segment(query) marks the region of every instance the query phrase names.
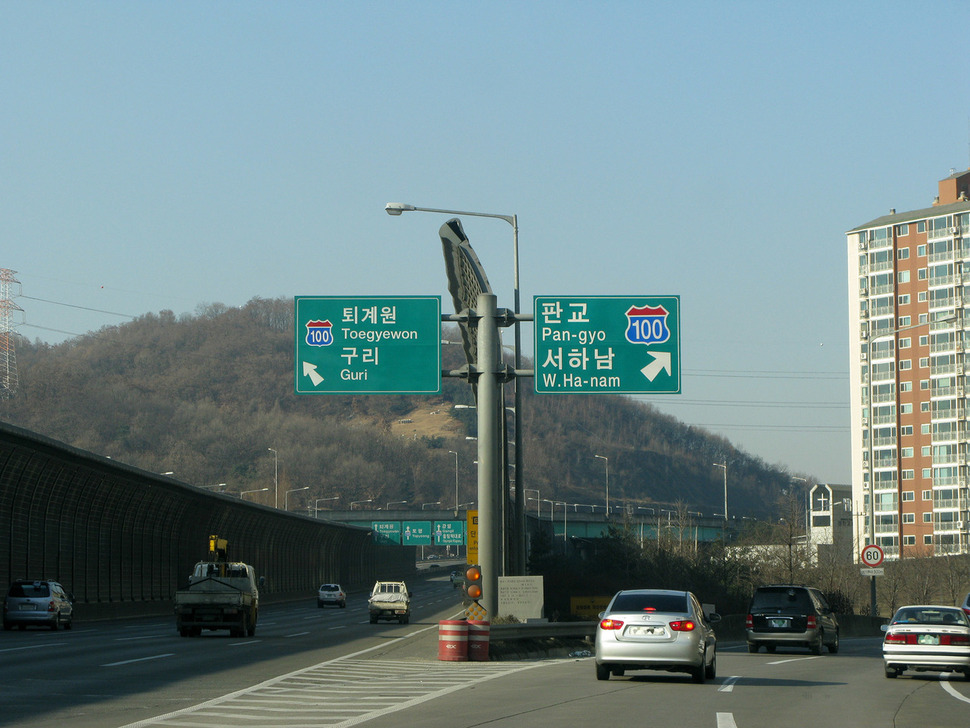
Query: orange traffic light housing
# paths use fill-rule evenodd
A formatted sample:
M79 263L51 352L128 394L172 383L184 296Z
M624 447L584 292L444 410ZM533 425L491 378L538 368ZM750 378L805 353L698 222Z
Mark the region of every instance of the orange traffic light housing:
M481 599L483 594L482 585L482 574L480 565L471 565L466 568L465 575L465 592L470 599L477 601Z

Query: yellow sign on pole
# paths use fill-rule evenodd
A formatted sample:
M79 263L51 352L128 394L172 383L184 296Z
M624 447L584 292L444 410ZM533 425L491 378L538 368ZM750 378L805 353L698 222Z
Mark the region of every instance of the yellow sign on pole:
M466 564L478 564L478 549L479 545L478 536L478 510L466 510L467 524L466 531L467 535L466 560Z
M477 602L472 602L466 609L466 619L484 621L487 616L487 612L485 608Z

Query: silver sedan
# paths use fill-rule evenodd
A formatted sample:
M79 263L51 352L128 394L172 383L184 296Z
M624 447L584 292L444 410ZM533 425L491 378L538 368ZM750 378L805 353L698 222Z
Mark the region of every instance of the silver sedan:
M908 669L919 671L946 672L962 672L965 678L970 680L970 620L960 607L925 605L914 605L900 608L889 624L882 627L885 632L883 647L885 673L887 678L894 678Z
M721 619L717 614L706 615L696 596L686 591L638 589L618 592L600 617L595 636L595 659L597 680L608 680L610 675L621 676L628 670L659 670L689 673L697 684L716 677L716 639L712 625Z

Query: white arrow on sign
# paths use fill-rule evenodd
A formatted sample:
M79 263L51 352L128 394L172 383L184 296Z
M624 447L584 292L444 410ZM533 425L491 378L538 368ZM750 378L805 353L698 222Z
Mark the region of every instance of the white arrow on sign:
M316 386L324 381L324 377L316 372L317 366L307 362L303 362L303 372L304 376L309 376L313 385Z
M670 375L672 370L671 357L671 352L650 352L654 357L654 361L644 367L640 371L651 383L662 370L666 370L667 374Z

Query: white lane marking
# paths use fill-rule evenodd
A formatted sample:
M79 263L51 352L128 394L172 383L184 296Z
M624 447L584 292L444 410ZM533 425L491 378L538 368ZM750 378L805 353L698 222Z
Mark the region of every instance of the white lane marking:
M718 689L719 692L733 692L733 688L740 678L742 676L731 676L726 678L724 682Z
M156 639L165 635L150 635L134 637L127 637L115 638L115 641L130 641L143 640Z
M241 646L246 646L259 643L263 640L258 639L253 640L247 640L249 641L230 643L229 645L230 647Z
M802 657L789 659L770 662L765 664L772 665L776 665L785 664L791 662L795 662L807 660L811 660L820 659L820 656L815 656L811 657Z
M304 632L296 633L286 635L287 638L294 637L302 636L310 634L309 630Z
M737 726L732 713L719 713L716 714L717 722L717 728L737 728Z
M65 645L65 642L58 643L47 643L40 645L30 645L19 647L8 648L0 649L0 653L28 650L37 650L50 647Z
M949 684L949 674L942 676L946 679L941 680L941 685L945 691L949 693L953 697L966 703L970 703L970 698L962 694Z
M166 653L163 654L121 661L102 665L102 667L114 667L140 662L164 658L173 656L175 653Z

